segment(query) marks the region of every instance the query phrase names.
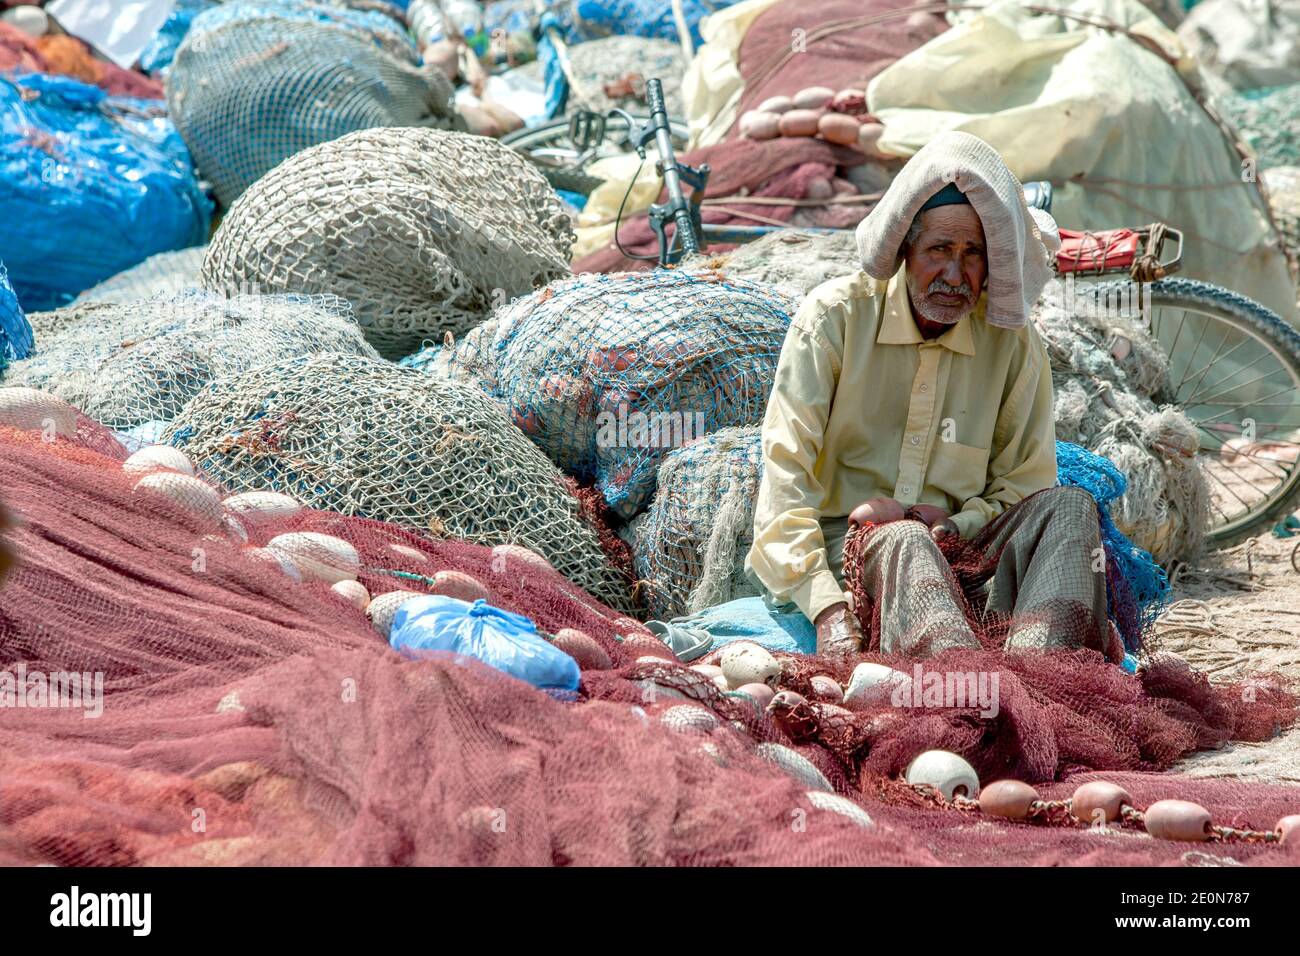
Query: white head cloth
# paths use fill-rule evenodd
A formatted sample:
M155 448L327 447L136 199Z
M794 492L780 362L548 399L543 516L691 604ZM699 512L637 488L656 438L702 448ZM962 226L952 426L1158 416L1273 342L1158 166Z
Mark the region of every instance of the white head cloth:
M986 321L995 326L1013 329L1023 327L1037 298L1052 275L1045 245L1035 218L1029 214L1021 185L994 148L971 134L950 130L935 137L906 163L876 207L857 227L856 236L862 267L872 278L887 279L896 273L902 262L901 247L912 221L925 202L950 182L964 193L982 222L988 263Z

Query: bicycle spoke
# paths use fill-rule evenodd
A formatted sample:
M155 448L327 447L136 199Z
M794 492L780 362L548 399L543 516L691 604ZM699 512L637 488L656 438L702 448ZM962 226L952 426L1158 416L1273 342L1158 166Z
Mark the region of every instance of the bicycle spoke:
M1205 335L1211 323L1207 319L1202 325L1198 338L1189 355L1188 363L1184 370L1184 374L1175 390L1176 392L1181 390L1182 386L1187 380L1186 369L1190 367L1192 361L1198 352ZM1206 369L1213 365L1227 340L1227 329L1224 334L1219 346Z
M1186 404L1191 405L1204 405L1215 404L1214 400L1220 396L1267 379L1281 371L1285 372L1284 368L1275 370L1244 383L1233 386L1228 392L1206 398L1198 402L1188 399ZM1248 405L1253 403L1247 402L1243 402L1238 404ZM1294 389L1294 383L1290 387Z
M1266 399L1277 397L1289 391L1294 391L1296 386L1289 386L1270 395L1259 401L1247 403L1250 408L1265 407L1284 407L1291 408L1296 407L1296 402L1280 403L1268 403ZM1198 419L1198 422L1207 422L1214 421L1234 411L1238 411L1247 405L1239 404L1230 407L1217 415L1206 418Z
M1218 361L1223 361L1227 359L1238 349L1247 344L1247 340L1244 339L1226 353L1219 357ZM1252 367L1264 358L1273 353L1265 350L1263 354L1248 366L1244 367L1248 369ZM1208 363L1202 371L1208 370L1209 366Z

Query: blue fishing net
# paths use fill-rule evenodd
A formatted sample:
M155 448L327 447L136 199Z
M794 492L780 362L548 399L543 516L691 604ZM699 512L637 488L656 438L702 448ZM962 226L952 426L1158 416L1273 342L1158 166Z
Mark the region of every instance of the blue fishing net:
M109 96L101 89L67 77L33 74L0 78L0 259L6 263L17 298L28 311L53 309L72 300L78 293L158 252L191 246L206 241L212 205L199 187L188 150L156 102Z
M1143 635L1153 623L1169 599L1170 588L1166 574L1149 553L1138 548L1114 524L1110 517L1108 506L1126 492L1127 481L1111 461L1076 444L1057 441L1058 484L1082 487L1097 501L1102 541L1106 552L1109 614L1124 642L1126 650L1134 652L1140 648Z
M557 281L532 294L515 300L494 313L495 332L478 340L478 354L458 347L448 358L449 371L492 369L492 382L484 385L517 424L552 460L582 483L592 481L616 516L628 521L646 507L654 490L659 462L668 451L723 427L759 424L766 407L784 338L797 303L786 294L768 286L709 273L692 274L663 271L581 276Z
M0 374L4 371L8 362L26 358L31 352L33 345L33 336L32 331L10 282L4 264L0 261Z

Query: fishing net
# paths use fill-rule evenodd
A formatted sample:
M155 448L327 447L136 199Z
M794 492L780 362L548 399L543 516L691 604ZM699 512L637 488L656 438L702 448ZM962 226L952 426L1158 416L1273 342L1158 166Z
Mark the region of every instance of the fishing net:
M670 117L679 118L685 115L681 87L685 64L680 44L674 41L626 35L614 35L581 43L568 49L570 69L566 114L582 109L603 113L615 108L644 113L648 110L645 97L645 81L655 77L661 80L666 110ZM534 82L542 82L543 63L535 61L518 68L519 75Z
M744 560L752 542L754 509L762 473L761 431L756 427L721 429L666 455L658 471L656 492L649 508L631 522L626 531L633 550L635 574L648 611L653 619L666 620L759 592L744 574Z
M1268 89L1259 89L1233 93L1220 98L1218 104L1225 116L1242 135L1246 143L1257 158L1260 168L1300 165L1300 83Z
M1271 212L1278 227L1290 261L1294 264L1300 261L1300 165L1291 165L1262 170L1261 175L1268 190Z
M611 605L627 607L629 583L607 564L594 529L582 520L579 507L553 466L502 415L492 402L476 389L363 356L334 354L296 358L268 364L219 380L185 405L163 438L183 451L207 474L230 491L277 491L314 507L380 520L474 543L523 545L542 555L570 579Z
M360 325L381 354L395 359L448 331L459 333L482 321L490 309L568 272L567 257L574 236L560 202L542 175L517 153L493 140L462 133L416 129L382 129L356 132L297 154L257 182L228 213L211 242L201 275L204 287L233 294L251 286L266 292L333 293L351 302Z
M72 302L73 307L93 302L125 304L162 295L198 288L200 271L207 246L195 246L188 249L159 253L85 291Z
M1208 484L1197 456L1201 440L1195 425L1165 397L1170 393L1168 357L1148 331L1114 311L1079 307L1087 297L1071 284L1050 282L1032 315L1051 359L1055 396L1056 434L1060 440L1078 443L1110 460L1127 479L1128 490L1113 508L1114 523L1139 547L1163 562L1192 559L1202 550L1210 516Z
M802 297L824 282L853 273L862 267L853 232L812 232L793 229L772 230L758 239L721 255L700 254L685 258L678 267L687 271L721 271L727 276L781 287L796 297Z
M123 304L101 303L63 309L69 316L37 320L52 332L34 358L16 364L5 384L34 387L58 396L109 428L124 431L171 421L186 403L214 380L264 363L320 353L343 353L377 359L352 317L347 303L330 296L242 296L226 298L198 290Z
M0 707L0 860L11 865L598 864L623 865L1048 864L1119 865L1300 863L1295 846L1223 841L1197 846L1155 840L1128 825L1105 829L1006 821L949 807L893 778L921 749L945 745L972 760L985 782L1019 770L1049 798L1067 798L1077 783L1100 776L1126 787L1140 807L1167 796L1199 801L1219 823L1266 829L1297 808L1295 788L1152 774L1184 749L1211 745L1228 733L1289 724L1293 701L1262 681L1249 704L1169 663L1133 678L1087 654L1002 656L976 650L944 659L944 666L1001 674L1001 709L990 718L966 708L919 706L849 714L816 702L778 722L701 674L666 660L639 661L634 628L551 570L497 563L491 550L359 518L312 511L248 526L252 547L281 532L309 530L346 537L360 553L360 583L378 595L397 582L416 592L427 574L452 568L478 577L498 607L530 616L547 633L580 628L606 653L608 669L585 668L577 700L560 700L462 657L435 653L406 657L392 651L360 611L321 582L295 583L233 541L199 538L183 512L136 493L115 456L0 428L0 494L21 520L3 533L18 560L0 586L0 671L22 680L28 707ZM35 706L42 680L69 671L101 678L103 708ZM844 681L853 663L783 656L781 684L808 692L814 673Z
M384 13L302 0L227 2L195 18L166 75L168 107L202 174L210 180L221 203L228 208L252 183L284 160L305 149L357 130L379 127L426 126L451 127L457 120L449 81L435 66L422 67L415 47L399 23Z
M656 469L666 451L720 428L759 423L764 412L784 337L796 303L783 293L749 282L725 280L717 274L695 275L661 270L654 273L583 276L556 282L495 312L490 344L486 333L447 357L453 372L462 358L473 368L489 365L495 386L486 385L516 423L555 463L582 482L592 481L614 514L627 521L643 510L654 490Z

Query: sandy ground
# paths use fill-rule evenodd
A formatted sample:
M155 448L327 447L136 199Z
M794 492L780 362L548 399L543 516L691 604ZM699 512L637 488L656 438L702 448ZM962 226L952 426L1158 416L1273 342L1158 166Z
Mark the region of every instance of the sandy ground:
M1300 574L1292 565L1292 555L1300 544L1300 535L1282 540L1266 532L1231 549L1211 553L1175 575L1172 602L1156 625L1158 649L1178 654L1215 681L1238 678L1255 672L1276 671L1300 681ZM1300 785L1300 725L1275 739L1261 744L1231 744L1219 750L1197 754L1182 762L1175 770L1195 776L1222 777Z

